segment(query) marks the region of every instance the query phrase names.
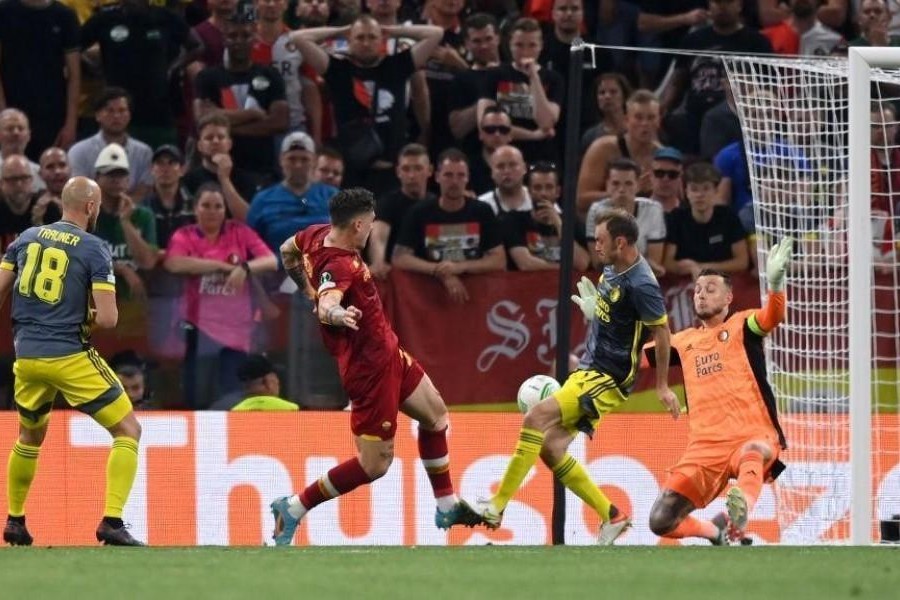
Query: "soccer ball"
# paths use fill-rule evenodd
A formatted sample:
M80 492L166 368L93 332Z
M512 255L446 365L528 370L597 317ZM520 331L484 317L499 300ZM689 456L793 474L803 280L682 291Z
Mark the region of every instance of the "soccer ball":
M552 377L545 375L535 375L525 380L521 385L517 394L517 402L519 410L524 414L531 408L542 400L559 390L561 386L558 381Z

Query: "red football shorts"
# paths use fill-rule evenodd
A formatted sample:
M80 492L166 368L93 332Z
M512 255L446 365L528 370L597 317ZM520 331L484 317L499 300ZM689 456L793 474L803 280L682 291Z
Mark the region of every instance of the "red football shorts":
M777 435L773 432L761 432L738 439L721 442L690 441L685 452L676 465L671 468L664 487L685 497L693 503L696 508L703 508L719 496L731 478L737 478L742 447L747 443L753 441L764 441L772 448L773 455L765 465L767 472L778 457L780 448Z
M400 349L386 371L371 379L365 390L347 390L351 400L351 430L354 435L384 440L388 440L394 437L397 425L397 417L401 403L409 397L420 383L425 373L422 367L411 355Z

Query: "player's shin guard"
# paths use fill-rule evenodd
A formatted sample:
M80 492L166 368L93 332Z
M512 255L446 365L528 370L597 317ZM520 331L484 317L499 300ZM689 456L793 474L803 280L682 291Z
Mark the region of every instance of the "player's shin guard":
M763 483L764 471L764 459L762 454L754 449L741 455L738 461L738 472L737 485L743 493L747 503L747 514L751 511L760 494Z
M519 435L519 439L514 452L505 472L496 495L491 499L491 503L497 511L502 512L522 483L527 474L537 460L544 441L544 433L533 429L522 428Z
M26 444L20 441L16 441L8 459L7 480L8 512L10 516L19 517L25 514L24 505L31 485L35 475L40 447Z
M566 454L560 462L552 469L554 474L563 484L588 505L596 511L602 521L609 521L611 502L601 490L591 480L585 468L570 454Z
M370 483L372 480L363 468L358 458L353 458L334 467L299 494L299 500L307 512L317 505L341 495L345 494L364 484Z
M717 538L719 534L719 529L711 521L699 520L691 516L687 516L671 531L661 536L665 538L676 539L691 537L697 537L712 540Z
M443 510L449 510L457 503L450 475L450 464L449 453L446 435L447 427L439 431L430 431L420 428L418 432L418 446L419 454L426 471L434 493L435 498L439 500L439 507ZM440 501L445 499L450 506L440 506Z
M138 461L138 441L130 437L122 436L114 438L111 450L108 457L106 473L107 477L104 516L113 518L121 519L124 507L131 490L137 469Z

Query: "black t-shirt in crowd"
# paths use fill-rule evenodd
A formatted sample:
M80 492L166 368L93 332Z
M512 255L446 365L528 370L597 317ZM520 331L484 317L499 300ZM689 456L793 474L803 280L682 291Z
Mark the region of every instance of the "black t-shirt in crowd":
M676 64L679 69L688 69L689 77L685 106L689 115L698 123L707 110L725 99L724 84L726 76L721 59L702 56L684 56L679 58ZM722 35L714 31L711 25L690 33L683 39L681 47L688 50L707 50L750 53L772 53L771 41L756 30L744 27L729 35Z
M596 51L592 57L588 49L583 63L581 109L579 125L579 130L583 131L597 122L600 115L594 90L594 79L602 73L614 70L609 52L601 51ZM548 26L545 30L543 35L544 45L538 61L544 68L555 72L561 75L564 81L568 81L571 58L571 45L563 42L557 38L552 26ZM561 112L560 121L557 127L557 139L561 149L563 148L562 140L565 131L566 107L561 105Z
M481 95L481 91L487 86L490 79L493 75L489 69L471 70L457 72L448 91L448 122L450 112L465 109L476 105ZM470 156L480 151L481 146L478 136L477 122L476 127L462 140L457 141L457 146Z
M492 178L492 170L489 164L485 160L479 146L477 153L470 158L469 173L469 188L475 192L476 197L495 189L496 185Z
M27 7L19 0L6 0L0 3L0 45L2 52L0 63L0 76L7 106L20 108L30 117L32 128L46 120L50 120L60 126L65 117L66 103L66 80L64 76L65 54L79 51L79 25L74 11L58 2L52 2L43 7Z
M181 181L183 188L191 198L195 198L197 190L205 183L219 183L218 175L201 165L186 174ZM250 173L237 167L234 167L231 174L231 180L237 191L248 204L252 201L259 188L256 178Z
M206 100L225 110L236 110L254 108L267 112L274 102L286 100L284 81L275 68L253 64L247 71L234 71L222 66L207 67L198 74L195 84L198 99ZM251 136L234 134L232 154L235 165L261 176L274 176L276 167L276 154L272 136ZM244 198L249 202L251 198Z
M83 50L99 43L102 59L103 74L107 85L124 87L132 96L132 123L140 125L160 126L167 127L173 125L173 114L169 97L168 70L169 66L189 38L190 30L185 21L172 11L160 7L152 6L140 11L115 6L97 10L83 25L81 44Z
M510 115L513 125L533 131L538 128L534 118L534 108L528 75L515 69L510 63L504 63L500 66L490 70L491 75L488 79L486 87L482 90L481 97L493 99ZM543 160L556 161L559 141L552 138L538 141L516 142L516 146L521 150L527 163ZM564 81L561 75L553 71L541 67L539 74L548 100L559 105L562 111L564 99ZM557 135L562 135L561 131L557 130Z
M426 192L426 197L420 200L405 195L400 188L378 198L376 204L376 219L387 223L391 228L386 247L386 261L391 262L392 253L401 229L405 217L413 206L418 202L434 201L435 197L432 193Z
M707 223L698 223L693 218L689 206L678 207L666 216L667 234L665 243L676 245L675 260L690 259L700 263L727 261L733 258L732 244L745 238L746 234L737 216L728 206L714 206L712 219Z
M449 127L450 97L455 75L461 71L448 68L436 60L430 59L426 64L424 70L429 93L430 102L431 144L429 149L434 157L448 147L456 146ZM460 29L453 30L446 29L442 38L441 45L452 49L464 57L466 53L464 40Z
M332 56L327 69L323 76L330 89L336 121L339 129L341 124L363 120L372 120L373 111L377 131L384 145L383 160L394 162L398 152L406 141L407 125L406 113L407 97L407 82L416 70L410 50L405 50L396 54L385 56L377 65L370 67L359 66L349 59ZM377 100L372 98L377 88Z
M395 245L411 248L417 257L433 262L439 262L443 260L458 261L480 259L488 251L502 244L498 223L490 207L486 203L475 200L467 199L463 208L459 211L449 212L441 208L437 198L416 203L408 212Z
M39 194L35 194L32 198L27 210L20 214L13 213L6 201L0 195L0 258L11 243L23 232L27 229L33 226L32 217L31 213ZM48 214L52 209L56 213L53 221L58 220L59 211L52 205L48 207ZM46 219L45 222L53 222Z
M531 211L507 211L498 217L501 233L504 245L507 250L518 247L525 247L534 256L550 262L559 263L561 254L560 245L561 239L555 227L541 223L535 220ZM582 247L586 247L585 232L585 227L576 222L574 241ZM508 270L518 270L512 256L508 253Z

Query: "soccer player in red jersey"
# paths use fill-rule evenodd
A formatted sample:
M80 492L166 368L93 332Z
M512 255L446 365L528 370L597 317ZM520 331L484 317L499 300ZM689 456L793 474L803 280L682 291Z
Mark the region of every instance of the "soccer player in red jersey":
M455 494L450 476L447 439L448 413L440 394L417 361L403 349L386 318L372 277L360 254L371 232L375 216L374 196L366 189L354 188L340 191L329 201L330 225L312 225L285 241L280 251L286 272L315 303L325 345L336 359L344 388L351 401L351 430L355 437L359 455L336 466L300 493L275 500L271 505L275 520L275 545L289 545L303 516L315 506L377 479L386 473L392 461L398 411L419 422L418 447L437 501L436 526L444 530L456 524L474 526L482 521L469 505Z

